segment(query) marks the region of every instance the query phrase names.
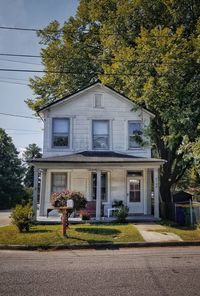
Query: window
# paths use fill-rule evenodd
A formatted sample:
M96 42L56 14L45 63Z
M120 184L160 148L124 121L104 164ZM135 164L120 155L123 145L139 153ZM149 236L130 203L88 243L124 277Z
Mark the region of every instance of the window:
M67 187L67 174L65 173L52 173L52 193L55 192L60 192L64 191Z
M108 150L109 148L109 121L107 120L94 120L93 123L93 149L96 150Z
M107 199L107 173L102 173L101 176L101 199L102 201L106 201ZM97 179L97 175L96 173L92 173L92 199L95 200L96 200L96 193Z
M129 182L129 201L132 202L140 202L140 195L141 181L137 179L130 179Z
M69 146L69 119L67 118L53 118L52 125L52 146L55 147L61 148L62 147L68 148Z
M142 135L143 134L142 129L142 123L140 122L129 122L128 125L128 137L129 141L128 145L129 149L141 147L140 146L139 140L141 140L140 138Z
M95 94L94 97L94 108L103 108L103 95L101 94Z

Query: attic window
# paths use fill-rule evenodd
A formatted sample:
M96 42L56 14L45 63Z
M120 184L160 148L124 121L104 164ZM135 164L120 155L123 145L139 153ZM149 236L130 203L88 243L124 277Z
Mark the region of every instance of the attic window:
M103 94L95 94L94 97L94 108L103 108Z

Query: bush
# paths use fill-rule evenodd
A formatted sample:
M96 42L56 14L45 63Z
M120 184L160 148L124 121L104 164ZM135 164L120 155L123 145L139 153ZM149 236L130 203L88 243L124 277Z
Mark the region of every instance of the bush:
M11 214L12 224L16 225L20 233L21 232L29 232L31 224L32 224L33 212L32 206L29 204L25 204L27 205L18 205L13 209Z
M122 223L126 222L126 219L128 215L129 209L127 206L123 205L121 206L120 206L116 212L114 214L117 219L118 222Z
M80 210L84 208L85 208L87 201L83 194L81 192L75 191L66 190L62 192L56 192L52 194L50 198L50 202L52 206L57 208L66 206L67 204L67 200L72 199L74 203L73 211L74 210L78 211Z

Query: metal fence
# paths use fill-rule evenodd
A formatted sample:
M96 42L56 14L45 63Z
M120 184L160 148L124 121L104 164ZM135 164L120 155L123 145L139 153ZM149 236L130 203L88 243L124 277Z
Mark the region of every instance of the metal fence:
M176 202L175 205L175 222L179 224L180 225L189 226L193 226L197 224L200 224L200 202L196 202L189 200L191 201L185 202Z

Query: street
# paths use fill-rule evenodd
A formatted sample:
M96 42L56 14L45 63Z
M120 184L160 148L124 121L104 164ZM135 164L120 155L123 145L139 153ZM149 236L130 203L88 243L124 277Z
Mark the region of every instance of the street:
M173 295L200 295L200 251L198 247L183 247L181 248L154 248L130 249L108 250L57 251L41 252L17 251L0 251L0 295L4 296L21 295L44 295L52 296L71 295L83 296L98 295L149 295L164 295L162 296Z

